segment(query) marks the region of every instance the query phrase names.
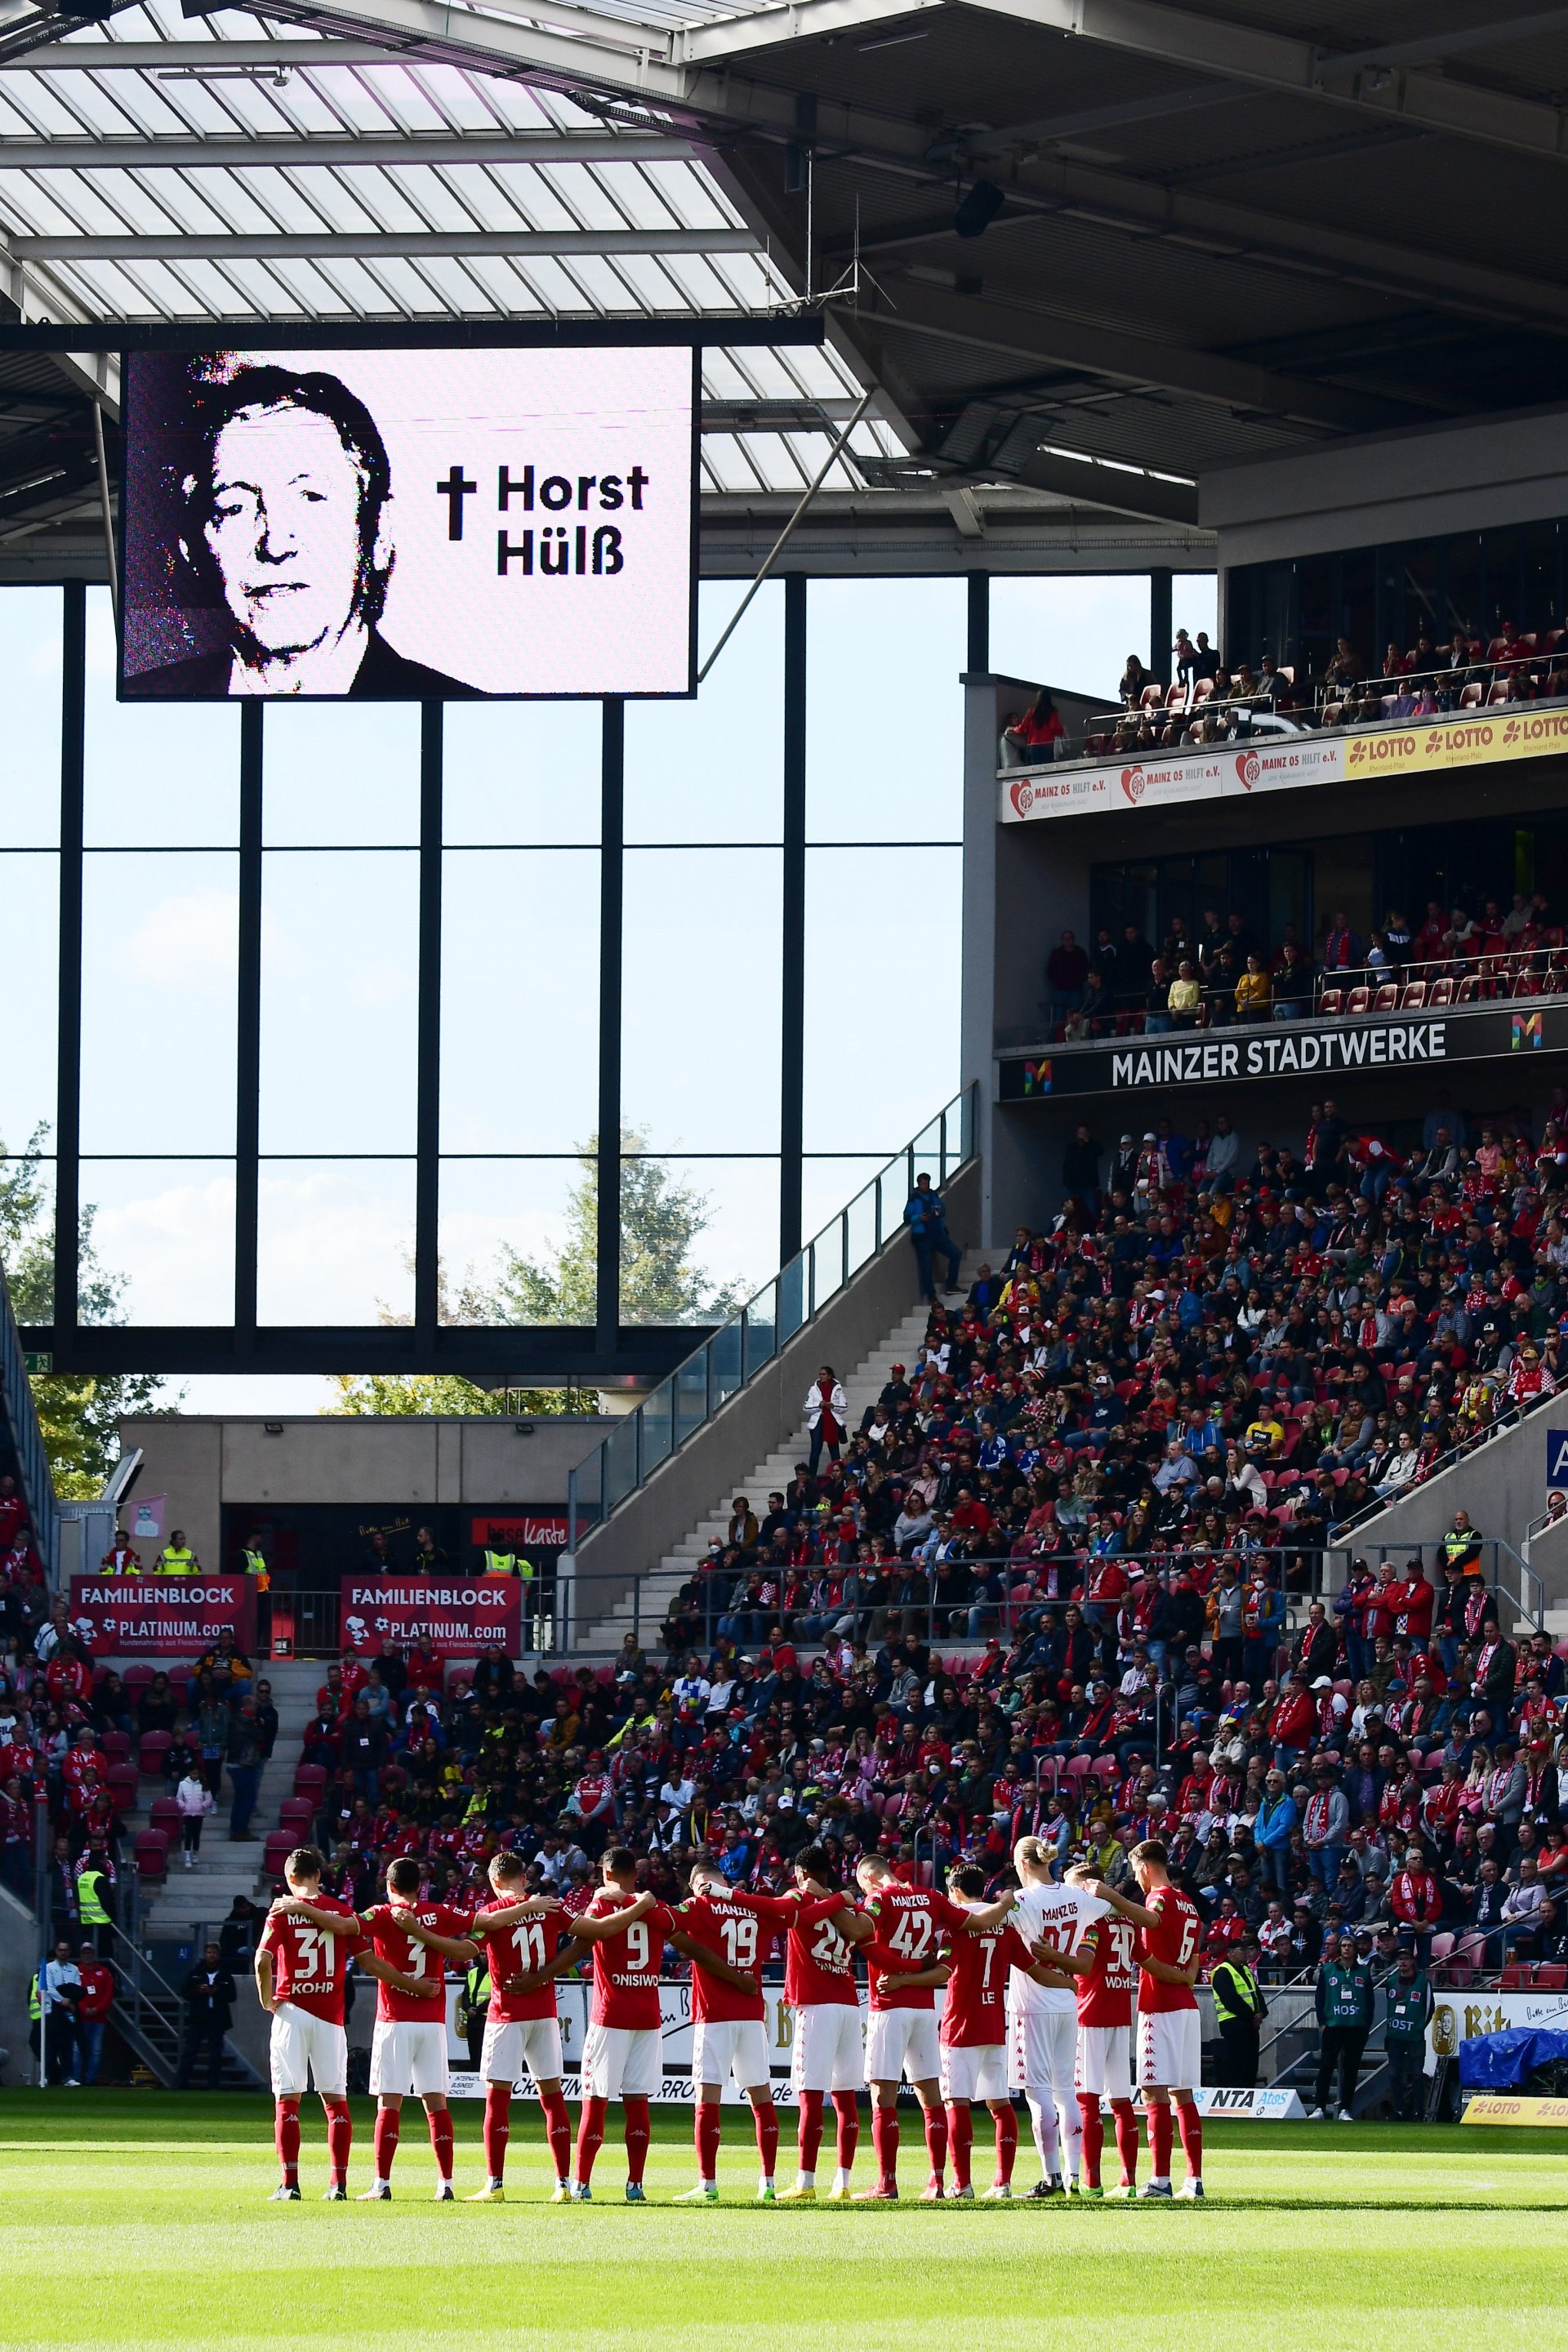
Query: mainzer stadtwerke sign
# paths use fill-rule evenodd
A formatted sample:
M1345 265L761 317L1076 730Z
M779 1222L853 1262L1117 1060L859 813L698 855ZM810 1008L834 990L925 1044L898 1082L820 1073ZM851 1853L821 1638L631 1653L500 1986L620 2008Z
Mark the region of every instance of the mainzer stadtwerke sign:
M1425 1016L1308 1024L1293 1023L1191 1034L1129 1037L1100 1047L1080 1047L1003 1057L998 1064L998 1100L1042 1100L1068 1095L1211 1087L1295 1075L1338 1076L1363 1070L1510 1056L1568 1045L1568 1002L1529 1000Z

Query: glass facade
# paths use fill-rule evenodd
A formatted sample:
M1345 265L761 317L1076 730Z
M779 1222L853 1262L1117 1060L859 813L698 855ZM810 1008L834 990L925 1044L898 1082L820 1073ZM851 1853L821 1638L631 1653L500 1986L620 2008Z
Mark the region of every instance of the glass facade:
M0 775L0 848L29 988L27 1015L7 1058L0 1149L14 1157L41 1130L44 1192L58 1203L58 1361L90 1368L92 1328L110 1313L150 1332L148 1370L251 1370L274 1332L279 1367L331 1370L333 1332L415 1326L425 1367L496 1311L631 1350L650 1294L618 1236L615 1202L677 1200L694 1217L689 1295L651 1311L687 1321L763 1284L957 1087L962 694L973 601L963 580L789 580L762 590L695 702L651 705L121 707L113 697L113 625L107 591L79 586L0 588L0 667L11 736ZM700 644L714 645L744 591L728 581L700 589ZM78 1306L75 1256L84 1234L120 1292ZM564 1250L572 1280L518 1307L517 1265L553 1271ZM1046 607L1021 601L1019 637Z

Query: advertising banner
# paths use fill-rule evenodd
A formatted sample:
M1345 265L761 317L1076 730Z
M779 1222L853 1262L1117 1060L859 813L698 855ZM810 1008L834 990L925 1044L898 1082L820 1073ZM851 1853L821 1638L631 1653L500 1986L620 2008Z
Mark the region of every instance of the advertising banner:
M1278 1023L1174 1035L1131 1036L1117 1042L1005 1057L998 1063L998 1099L1004 1102L1040 1100L1062 1096L1198 1088L1290 1076L1352 1076L1355 1073L1510 1055L1568 1047L1568 1003L1536 1001L1527 1005L1510 1003L1344 1021Z
M1429 2050L1433 2058L1455 2056L1463 2042L1478 2036L1520 2029L1542 2029L1556 2032L1568 2031L1568 1990L1526 1990L1513 1991L1436 1991L1434 2014L1428 2029Z
M255 1590L252 1580L244 1575L138 1578L77 1576L70 1580L71 1619L91 1656L198 1657L214 1644L220 1632L231 1630L238 1648L248 1655L254 1652L256 1630Z
M387 1641L401 1648L422 1642L445 1658L472 1657L500 1645L511 1657L521 1654L521 1580L509 1576L444 1580L343 1577L341 1589L341 1633L342 1644L365 1656L377 1656Z
M468 1539L479 1552L488 1549L510 1550L537 1561L541 1554L551 1554L564 1549L568 1539L568 1517L565 1507L515 1506L470 1515Z
M1158 756L1042 771L1004 779L1002 821L1015 823L1115 810L1160 807L1199 800L1246 799L1258 793L1341 782L1346 774L1346 738L1303 734L1176 750Z
M1511 2094L1483 2093L1473 2095L1468 2103L1460 2120L1467 2125L1525 2128L1568 2128L1568 2099L1527 2096Z
M1437 719L1373 726L1341 734L1272 735L1245 743L1193 746L1136 760L1115 754L1097 763L1065 765L1002 777L1000 818L1005 824L1252 795L1258 792L1435 772L1568 753L1568 708L1505 704Z

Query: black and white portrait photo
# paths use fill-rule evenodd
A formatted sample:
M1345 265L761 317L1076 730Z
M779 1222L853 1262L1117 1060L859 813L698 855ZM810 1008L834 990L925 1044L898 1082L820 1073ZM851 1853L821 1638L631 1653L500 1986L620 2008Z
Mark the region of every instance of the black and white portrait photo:
M690 691L692 363L687 350L643 352L135 352L130 358L127 392L122 697L213 701L238 697L440 700L494 695L681 694Z

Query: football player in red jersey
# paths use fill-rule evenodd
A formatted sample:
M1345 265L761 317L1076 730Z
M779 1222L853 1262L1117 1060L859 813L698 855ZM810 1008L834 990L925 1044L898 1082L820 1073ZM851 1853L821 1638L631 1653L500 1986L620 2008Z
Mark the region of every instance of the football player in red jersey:
M636 1891L637 1855L628 1847L614 1845L602 1857L602 1884L586 1910L574 1921L574 1942L557 1957L565 1963L591 1946L595 1988L582 2063L582 2092L574 2194L577 2201L590 2201L592 2168L605 2136L607 2105L617 2097L622 2103L628 2169L626 2201L647 2202L643 2178L650 2136L649 2100L662 2080L662 2012L658 1989L664 1943L678 1932L675 1913L650 1895Z
M300 1846L289 1856L284 1870L289 1893L274 1903L257 1946L255 1971L260 2005L271 2017L270 2067L275 2103L275 2141L282 2174L274 2201L299 2201L300 2105L312 2078L326 2116L331 2170L327 2201L344 2200L353 2125L346 2094L345 1977L348 1956L360 1953L363 1971L416 1995L438 1990L401 1975L375 1956L363 1957L368 1938L353 1910L320 1894L324 1858L314 1846Z
M1138 1984L1135 1931L1131 1922L1110 1909L1086 1927L1073 1954L1060 1963L1077 1975L1078 2032L1075 2079L1082 2123L1080 2194L1087 2199L1129 2198L1135 2195L1139 2127L1132 2102L1131 2042L1133 1997ZM1120 2187L1104 2193L1100 2175L1104 2143L1101 2101L1110 2099L1121 2171ZM1068 1885L1099 1894L1098 1875L1088 1865L1079 1865L1065 1874Z
M866 1899L863 1910L843 1930L864 1948L870 1992L866 2064L873 2096L872 2134L879 2175L877 2188L858 2193L858 2202L897 2199L897 2158L900 2137L896 2102L900 2075L910 2081L921 2105L931 2171L922 2202L943 2198L947 2151L947 2123L941 2093L934 1988L947 1981L948 1970L937 1962L942 1930L978 1935L1005 1920L1016 1899L1010 1889L992 1906L964 1910L939 1892L906 1885L881 1857L864 1857L857 1866L857 1879Z
M1148 1839L1132 1848L1130 1859L1144 1901L1137 1904L1098 1881L1092 1890L1140 1929L1137 2074L1148 2111L1152 2176L1140 2193L1141 2200L1171 2199L1172 2095L1176 2099L1178 2124L1188 2173L1181 2195L1202 2199L1202 2126L1194 2095L1200 2081L1200 2027L1194 1986L1200 1965L1201 1920L1194 1904L1169 1880L1167 1850L1160 1840Z
M792 2081L798 2103L798 2181L779 2201L815 2202L816 2162L824 2132L824 2098L831 2095L836 2111L837 2166L828 2201L846 2200L858 2140L858 2094L865 2078L864 2036L851 1947L841 1931L856 1916L848 1896L832 1892L826 1884L831 1865L824 1849L813 1845L795 1859L795 1894L769 1900L768 1916L782 1918L786 1930L784 2005L793 2011ZM736 1901L760 1904L761 1900L736 1891Z
M487 2184L467 2201L503 2202L505 2158L510 2136L510 2105L515 2084L528 2074L534 2080L556 2174L552 2202L566 2202L570 2193L571 2124L562 2085L562 2048L553 1979L541 1973L554 1958L566 1928L558 1898L523 1895L525 1866L518 1853L507 1850L494 1855L488 1873L494 1900L475 1913L469 1931L482 1941L491 1987L479 2070L487 2087L483 2133Z
M1040 1984L1060 1983L1060 1977L1039 1961L1046 1946L1031 1947L1013 1925L1005 1921L973 1933L949 1932L947 1956L951 1972L940 2030L942 2093L944 2100L956 2199L973 2200L971 2164L973 2102L984 2101L994 2119L996 2163L994 2185L984 2193L986 2201L1008 2201L1017 2146L1016 2116L1009 2095L1005 2000L1010 1971L1016 1969ZM948 1871L949 1896L973 1916L984 1909L985 1873L976 1864L962 1864Z
M716 2162L721 2134L721 2098L725 2080L731 2075L752 2108L760 2166L758 2202L774 2202L778 2120L771 2088L761 1969L770 1939L763 1922L786 1927L795 1911L791 1899L737 1894L716 1865L699 1862L689 1873L690 1897L675 1914L680 1932L669 1940L692 1961L692 2078L699 2185L675 2200L677 2203L717 2202Z

